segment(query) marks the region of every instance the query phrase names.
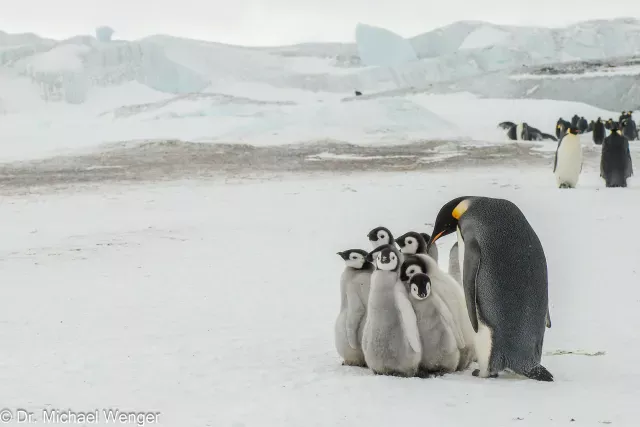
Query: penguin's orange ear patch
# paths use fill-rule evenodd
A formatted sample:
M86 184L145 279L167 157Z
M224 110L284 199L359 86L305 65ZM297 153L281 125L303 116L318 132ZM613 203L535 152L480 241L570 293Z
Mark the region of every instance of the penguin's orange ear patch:
M456 219L459 219L467 210L469 206L469 201L467 200L463 200L454 208L452 212L452 216Z

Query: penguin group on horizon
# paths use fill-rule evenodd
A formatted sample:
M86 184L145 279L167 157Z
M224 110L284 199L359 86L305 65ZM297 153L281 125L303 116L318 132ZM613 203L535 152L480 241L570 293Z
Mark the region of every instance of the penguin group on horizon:
M466 370L475 361L478 365L471 375L483 378L496 378L504 369L537 381L553 381L553 375L540 363L545 330L552 326L549 312L547 266L541 242L521 210L509 200L484 197L468 196L454 199L445 204L438 213L432 235L411 231L396 239L388 228L378 227L366 234L373 250L349 249L337 253L346 263L340 281L341 305L335 324L335 345L344 365L371 369L374 374L423 378ZM450 249L449 265L447 273L438 266L437 239L455 232L458 240Z
M582 146L579 134L591 131L594 144L601 146L600 177L604 179L606 188L620 187L627 188L627 179L633 175L633 168L629 141L639 139L636 125L632 118L632 112L623 111L618 122L610 118L604 123L600 117L589 124L586 131L582 131L584 117L580 118L575 115L570 123L560 118L556 126L556 134L561 135L554 157L553 171L559 188L575 188L582 170L583 162ZM607 137L606 130L611 131Z

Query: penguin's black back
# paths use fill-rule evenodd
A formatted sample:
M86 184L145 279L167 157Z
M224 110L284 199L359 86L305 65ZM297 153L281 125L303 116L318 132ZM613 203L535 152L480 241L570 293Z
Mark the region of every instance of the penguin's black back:
M605 179L606 187L627 187L627 179L632 173L631 159L629 148L629 143L626 137L613 131L604 141L601 154L601 176Z
M467 252L479 247L480 263L476 278L477 317L491 328L494 345L490 362L490 370L495 373L507 368L522 374L540 363L545 329L545 320L548 304L548 283L546 258L539 238L519 208L509 200L480 197L472 198L469 208L460 219L459 223L465 244L465 263L468 258ZM475 275L475 272L468 271L465 264L464 275Z
M606 133L604 123L600 121L596 121L593 126L593 130L592 137L595 144L600 145L602 144L606 136Z

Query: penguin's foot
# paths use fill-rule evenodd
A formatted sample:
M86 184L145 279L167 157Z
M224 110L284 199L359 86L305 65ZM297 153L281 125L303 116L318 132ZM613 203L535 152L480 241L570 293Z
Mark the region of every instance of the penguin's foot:
M480 371L479 369L475 369L472 373L473 376L478 377L480 376ZM487 377L490 378L498 378L498 374L496 372L495 374L491 374Z
M416 377L423 378L430 378L443 376L447 372L440 370L429 370L422 368L420 368L416 374Z

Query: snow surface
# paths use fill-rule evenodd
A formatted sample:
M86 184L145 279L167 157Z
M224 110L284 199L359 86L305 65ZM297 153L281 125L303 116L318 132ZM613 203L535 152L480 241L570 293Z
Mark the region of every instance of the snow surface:
M596 170L586 169L576 190L566 191L555 189L552 172L545 170L496 169L430 173L374 174L246 182L239 180L86 187L49 194L6 195L1 206L3 294L0 305L4 320L0 333L4 343L2 406L23 408L38 413L45 407L81 410L110 407L161 412L160 425L258 427L435 425L445 427L467 425L498 426L636 426L639 373L637 333L633 326L640 323L639 248L627 238L639 233L636 185L624 190L605 190ZM470 370L436 379L405 379L376 376L365 369L342 367L333 343L333 325L339 309L339 279L343 264L335 253L346 248L367 247L367 230L382 224L399 234L412 229L429 232L441 204L463 193L507 198L520 206L542 241L548 260L553 327L546 332L543 362L555 376L554 383L540 383L507 375L493 381L472 377ZM446 237L439 246L444 267L452 240Z
M397 34L383 28L358 23L355 32L355 37L360 58L363 64L371 66L383 66L387 67L397 65L416 60L417 56L410 42Z

